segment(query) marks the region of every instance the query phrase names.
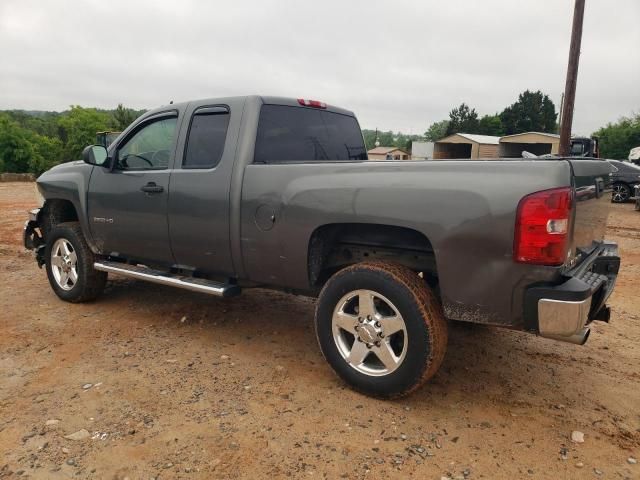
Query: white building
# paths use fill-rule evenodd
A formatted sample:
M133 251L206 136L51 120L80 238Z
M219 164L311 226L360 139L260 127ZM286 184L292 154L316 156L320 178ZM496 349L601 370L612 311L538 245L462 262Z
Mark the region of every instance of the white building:
M434 142L425 142L413 141L411 148L411 158L414 160L429 160L433 159L434 149Z

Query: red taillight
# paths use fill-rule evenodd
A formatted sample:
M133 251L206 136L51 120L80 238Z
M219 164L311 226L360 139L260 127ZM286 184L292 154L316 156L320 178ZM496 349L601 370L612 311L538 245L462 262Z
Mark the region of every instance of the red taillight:
M567 257L568 237L572 205L572 188L565 187L537 192L526 196L519 202L516 219L514 246L514 260L518 262L545 265L560 265L564 263Z
M300 98L299 97L298 102L300 105L309 107L325 109L327 108L327 105L323 102L322 102L315 100L308 100Z

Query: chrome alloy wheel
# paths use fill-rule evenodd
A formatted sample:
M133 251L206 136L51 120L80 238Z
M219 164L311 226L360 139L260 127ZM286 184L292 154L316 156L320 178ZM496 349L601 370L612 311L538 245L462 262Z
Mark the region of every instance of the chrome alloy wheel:
M626 186L619 184L613 185L613 201L618 203L622 203L626 202L629 198L629 192Z
M55 280L59 287L67 291L71 290L76 284L78 280L77 265L77 255L70 242L63 238L59 238L55 242L51 250L51 270Z
M385 297L371 290L355 290L343 296L334 310L332 318L332 326L333 338L339 352L345 361L358 372L371 376L382 376L390 374L401 365L406 355L408 340L406 325L397 308Z

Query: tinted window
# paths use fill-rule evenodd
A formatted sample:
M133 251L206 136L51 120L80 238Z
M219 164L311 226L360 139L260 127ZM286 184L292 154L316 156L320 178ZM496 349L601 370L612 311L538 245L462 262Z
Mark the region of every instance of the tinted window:
M229 113L225 109L218 107L202 109L196 112L192 119L189 131L185 155L183 162L183 168L214 168L220 161L224 148L229 118Z
M332 161L367 160L367 155L359 126L354 117L317 109L274 105L263 105L260 114L254 161L258 163L275 163L293 161Z
M148 123L134 133L125 143L118 147L117 160L117 168L124 170L130 170L167 169L171 153L171 148L173 144L177 120L176 116L168 118L165 117Z

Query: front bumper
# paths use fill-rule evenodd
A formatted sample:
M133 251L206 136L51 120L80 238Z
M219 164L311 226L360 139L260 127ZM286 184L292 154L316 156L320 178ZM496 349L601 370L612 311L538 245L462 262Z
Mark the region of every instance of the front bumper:
M616 243L603 243L597 250L590 254L588 258L566 274L564 282L558 285L540 285L529 288L525 295L525 323L528 330L535 331L544 337L584 345L589 335L588 324L595 319L608 322L610 311L605 302L613 291L619 269L620 260Z
M45 242L39 228L38 217L41 209L35 209L30 211L29 216L29 220L26 221L23 230L23 243L25 248L35 252L37 261L40 268L44 263L44 252Z

